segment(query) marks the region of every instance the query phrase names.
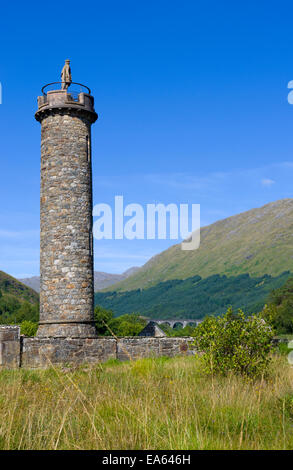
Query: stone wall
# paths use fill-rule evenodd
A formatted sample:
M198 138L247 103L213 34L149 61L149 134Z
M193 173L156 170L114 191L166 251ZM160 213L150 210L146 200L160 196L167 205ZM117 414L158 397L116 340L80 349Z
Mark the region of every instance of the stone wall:
M165 356L172 357L178 355L182 355L191 354L192 352L189 346L192 341L192 338L180 337L126 337L118 339L117 343L117 359L122 360L127 360L131 359L134 360L140 358Z
M8 326L0 326L0 368L5 367L12 368L16 368L20 366L21 352L21 347L20 328L17 326Z
M58 365L71 364L78 365L84 363L92 364L106 361L110 359L129 360L134 360L140 358L165 356L172 357L178 355L189 355L195 353L191 347L192 338L184 337L131 337L117 338L109 337L87 338L54 338L24 337L19 335L19 327L15 326L2 326L0 329L0 368L16 368L20 367L29 368L44 368L53 365Z
M41 368L53 365L69 364L96 363L105 361L116 358L116 340L113 338L107 338L102 337L98 338L36 338L23 338L22 358L21 363L24 368Z

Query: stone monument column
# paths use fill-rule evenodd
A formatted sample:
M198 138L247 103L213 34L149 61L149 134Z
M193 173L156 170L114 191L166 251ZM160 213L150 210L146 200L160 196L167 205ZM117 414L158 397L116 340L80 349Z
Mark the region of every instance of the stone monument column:
M40 259L40 318L37 337L64 337L89 338L96 337L93 312L94 305L93 257L92 214L92 176L91 153L91 126L98 118L94 108L94 100L88 88L78 85L78 93L74 92L74 82L67 90L57 89L45 92L38 99L38 109L34 117L41 123L41 197L40 202L41 224ZM53 87L58 89L60 84Z

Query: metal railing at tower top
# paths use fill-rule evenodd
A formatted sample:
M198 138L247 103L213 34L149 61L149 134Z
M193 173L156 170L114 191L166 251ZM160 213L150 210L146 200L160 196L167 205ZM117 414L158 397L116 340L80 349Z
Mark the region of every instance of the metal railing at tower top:
M98 116L94 109L94 98L91 94L90 88L85 85L75 82L69 84L69 82L53 82L43 86L42 93L37 97L38 109L35 115L36 118L40 123L44 116L44 112L46 112L50 109L65 108L79 110L78 112L84 112L89 120L90 119L91 123L95 122L98 118Z
M78 101L78 95L81 93L91 94L91 92L90 88L82 84L75 82L71 82L67 89L67 93L72 96L73 100ZM60 85L60 89L62 89L62 84L67 83L65 82L53 82L46 85L42 88L42 92L43 96L47 96L48 91L56 91L56 85Z

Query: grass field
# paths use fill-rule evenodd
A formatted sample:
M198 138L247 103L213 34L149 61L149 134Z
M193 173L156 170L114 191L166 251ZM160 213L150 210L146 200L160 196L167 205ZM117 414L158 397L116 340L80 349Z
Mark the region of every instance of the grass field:
M147 359L123 363L111 362L103 365L72 370L68 368L53 368L45 370L1 370L0 375L0 449L165 449L293 449L293 371L285 357L278 356L273 359L270 378L253 383L241 377L206 377L201 372L198 358L191 357Z

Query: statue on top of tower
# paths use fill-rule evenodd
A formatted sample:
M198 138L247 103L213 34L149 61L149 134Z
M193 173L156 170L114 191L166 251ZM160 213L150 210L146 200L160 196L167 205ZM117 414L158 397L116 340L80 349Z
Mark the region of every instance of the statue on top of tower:
M70 85L72 82L71 71L70 64L70 60L65 60L65 64L62 70L61 75L62 86L62 90L67 90Z

